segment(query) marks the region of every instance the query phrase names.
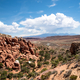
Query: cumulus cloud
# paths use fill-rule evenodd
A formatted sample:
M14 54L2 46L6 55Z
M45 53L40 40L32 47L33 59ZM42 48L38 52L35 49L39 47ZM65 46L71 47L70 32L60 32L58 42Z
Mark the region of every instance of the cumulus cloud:
M53 14L47 15L45 14L40 17L34 18L35 19L31 18L27 18L26 20L19 22L19 24L15 22L12 23L12 25L8 25L3 23L3 22L0 21L0 32L3 33L7 33L12 34L10 33L15 33L19 36L26 36L37 35L45 33L54 33L59 32L64 33L64 30L70 31L80 26L80 22L76 21L71 17L69 17L65 15L62 13L55 13L57 14Z
M73 20L73 18L71 17L69 17L65 15L62 13L57 13L56 15L52 14L48 16L46 14L41 16L41 17L36 18L32 19L27 19L24 21L22 21L19 23L27 28L32 28L37 30L42 31L42 33L48 32L52 32L58 29L58 30L61 29L59 30L64 29L74 29L78 27L79 25L80 27L80 23L77 21Z
M16 33L18 31L22 30L24 28L19 28L19 24L18 24L15 22L12 23L12 25L8 25L3 23L3 22L0 21L0 32L3 33Z
M51 5L49 5L49 7L53 7L57 5L54 3Z

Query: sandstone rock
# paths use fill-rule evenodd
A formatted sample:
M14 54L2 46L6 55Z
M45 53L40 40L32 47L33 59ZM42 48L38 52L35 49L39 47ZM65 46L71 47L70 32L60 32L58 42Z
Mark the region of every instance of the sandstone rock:
M35 47L34 44L32 44L29 40L28 43L25 39L21 38L16 38L18 37L12 38L11 36L3 34L0 34L0 62L2 62L5 66L5 63L7 67L15 69L20 69L20 64L16 63L15 60L16 59L19 57L22 58L26 59L28 62L30 58L35 59L37 59L36 55L37 57L38 55L38 53L35 54L34 51ZM20 56L20 52L24 54L22 54Z
M11 44L12 40L12 38L10 38L6 37L6 40L7 44Z
M13 62L8 59L6 59L6 65L8 68L12 68L12 67L14 63L15 62Z
M39 53L37 53L34 55L38 57Z
M34 50L31 48L29 49L32 55L35 55Z
M11 50L7 50L5 51L9 54L12 54Z
M4 62L5 61L5 57L2 55L0 55L0 63Z
M20 69L20 64L18 60L17 59L14 63L13 67L11 68L16 69Z
M0 51L0 55L1 55L3 51L1 49Z
M71 54L76 54L76 51L79 49L80 43L72 43L70 49Z
M16 42L17 43L18 42L18 38L12 38L12 42Z
M0 46L0 50L4 50L4 46Z
M10 44L8 44L8 49L11 50L12 49Z
M15 60L12 54L8 54L6 58L7 59L8 59L12 62L16 61Z
M2 55L6 58L7 57L7 53L6 52L2 52Z
M13 57L16 59L18 57L19 53L19 51L15 51L17 52L12 52Z

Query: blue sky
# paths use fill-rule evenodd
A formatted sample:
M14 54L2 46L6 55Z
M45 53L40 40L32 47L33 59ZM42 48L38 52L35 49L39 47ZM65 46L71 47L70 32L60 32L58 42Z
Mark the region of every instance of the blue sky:
M0 0L0 33L8 34L14 36L29 36L38 35L46 33L71 33L80 34L80 0Z

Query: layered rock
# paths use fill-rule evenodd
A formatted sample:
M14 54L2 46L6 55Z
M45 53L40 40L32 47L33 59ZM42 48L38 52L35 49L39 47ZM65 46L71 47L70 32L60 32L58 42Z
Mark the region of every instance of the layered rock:
M0 33L0 63L7 64L5 65L9 68L18 69L20 69L20 64L15 62L15 61L18 57L25 58L27 60L29 60L31 58L36 59L36 55L38 58L38 53L35 54L34 51L35 47L34 44L32 44L29 40L28 43L25 39L21 38L16 38L18 37L12 38L11 36L7 35L1 35Z
M71 54L76 54L76 51L80 50L80 43L72 43L70 49Z

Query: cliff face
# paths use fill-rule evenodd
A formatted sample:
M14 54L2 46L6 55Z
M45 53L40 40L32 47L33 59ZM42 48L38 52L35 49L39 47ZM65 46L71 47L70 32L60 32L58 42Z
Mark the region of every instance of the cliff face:
M15 60L18 58L18 57L27 59L28 60L31 58L35 59L38 57L35 57L39 55L36 53L34 53L35 45L33 44L29 41L27 42L25 39L21 38L16 38L18 37L12 38L11 36L7 35L1 35L0 33L0 63L3 63L4 67L5 65L9 68L18 69L20 69L20 65L18 61Z

